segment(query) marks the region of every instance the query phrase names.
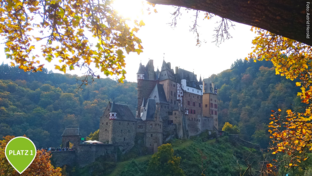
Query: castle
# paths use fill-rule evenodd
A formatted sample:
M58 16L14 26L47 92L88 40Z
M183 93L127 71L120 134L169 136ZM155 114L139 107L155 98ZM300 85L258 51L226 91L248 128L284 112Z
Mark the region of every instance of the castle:
M153 60L149 60L146 66L140 64L137 75L138 103L135 116L131 111L128 106L115 103L116 102L109 103L105 110L103 115L100 120L99 137L99 141L108 144L112 144L126 147L130 147L134 146L135 138L139 133L143 134L145 146L155 153L157 147L173 137L186 138L197 135L206 130L213 131L218 129L217 89L210 79L201 79L197 80L197 75L186 70L176 67L175 71L171 68L171 64L163 61L161 71L154 69Z
M95 145L81 143L79 128L66 128L62 135L62 147L69 147L69 143L73 143L73 150L69 151L54 151L51 158L57 167L61 167L65 165L72 165L77 162L79 166L84 166L95 161L97 157L102 157L109 161L117 161L117 153L120 148L124 154L134 146L137 137L143 138L144 146L151 152L156 152L158 147L169 140L175 137L180 138L188 138L199 134L204 131L208 130L209 132L218 130L217 90L210 79L197 80L197 75L183 69L176 67L174 73L170 63L163 62L161 70L154 71L153 61L151 59L146 66L140 65L137 75L138 103L135 116L126 104L124 105L113 102L109 103L100 119L99 136L99 141L103 143Z

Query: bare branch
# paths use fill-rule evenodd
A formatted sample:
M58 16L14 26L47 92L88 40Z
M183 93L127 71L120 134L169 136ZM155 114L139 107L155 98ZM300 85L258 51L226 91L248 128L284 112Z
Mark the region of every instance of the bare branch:
M222 19L219 23L221 24L217 27L216 27L214 31L217 32L213 35L215 39L213 42L216 43L217 47L219 45L226 40L231 39L229 38L233 38L232 37L229 32L230 27L233 27L233 29L235 25L228 19L224 18L222 18Z

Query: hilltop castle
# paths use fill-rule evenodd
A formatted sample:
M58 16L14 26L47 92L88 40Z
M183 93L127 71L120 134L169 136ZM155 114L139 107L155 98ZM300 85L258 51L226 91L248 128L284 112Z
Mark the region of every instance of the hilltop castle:
M186 70L176 67L175 71L171 68L171 64L164 61L160 70L154 71L153 60L149 60L146 66L140 64L137 75L138 105L135 116L131 111L128 106L115 103L116 102L109 103L105 110L103 115L100 120L99 137L99 141L108 144L114 144L131 148L134 144L136 135L140 133L144 135L144 143L146 147L155 152L158 146L162 145L164 141L166 141L173 137L183 138L187 138L191 136L197 135L206 130L213 131L218 129L217 89L209 79L201 79L197 80L197 75Z
M64 165L72 165L77 162L79 166L84 166L95 161L95 159L101 156L110 161L117 161L117 152L118 148L125 152L133 147L138 137L151 152L157 152L157 147L175 137L180 138L188 138L199 134L204 131L214 131L218 130L217 90L213 83L209 79L197 80L197 76L193 73L176 67L174 73L170 63L163 62L161 70L154 71L153 61L151 59L146 66L140 65L137 75L138 103L135 116L127 105L123 105L113 102L108 104L100 120L99 137L99 141L105 143L94 145L81 143L79 128L66 128L62 135L62 147L69 147L70 141L73 145L73 150L69 151L53 151L52 159L57 167L61 167Z

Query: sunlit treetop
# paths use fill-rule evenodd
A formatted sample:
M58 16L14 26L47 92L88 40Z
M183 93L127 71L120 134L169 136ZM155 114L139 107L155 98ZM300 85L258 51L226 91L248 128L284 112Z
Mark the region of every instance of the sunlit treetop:
M141 45L141 40L135 35L138 31L140 27L144 26L144 21L135 21L133 27L128 26L125 19L121 18L113 8L112 4L114 0L101 0L99 1L90 0L0 0L0 28L1 40L5 39L5 46L6 57L12 60L11 65L14 66L16 64L25 71L41 71L44 66L42 63L43 58L50 62L56 60L60 63L55 65L55 69L65 72L78 67L86 67L88 70L88 74L94 77L100 77L100 74L96 75L94 71L90 66L93 63L100 72L105 75L118 75L121 82L125 79L125 58L124 51L128 53L133 52L141 53L143 48ZM95 44L91 39L96 37ZM34 47L39 42L41 46Z

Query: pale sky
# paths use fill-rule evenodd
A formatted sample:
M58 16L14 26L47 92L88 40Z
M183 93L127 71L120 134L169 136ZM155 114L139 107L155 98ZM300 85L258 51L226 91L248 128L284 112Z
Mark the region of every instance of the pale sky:
M201 38L207 41L207 43L202 43L201 47L196 46L196 36L189 31L194 19L194 12L183 13L181 18L178 22L177 27L173 28L168 24L171 21L174 8L169 6L155 5L158 13L150 15L141 15L141 0L116 0L116 9L124 16L133 18L137 16L145 22L145 26L141 28L137 35L142 40L143 52L139 55L132 53L126 56L126 80L132 82L136 82L136 74L138 70L140 62L145 65L149 59L154 59L154 69L160 68L164 57L166 62L171 62L172 68L179 67L191 71L198 75L198 80L200 75L205 78L223 71L230 68L231 64L237 59L244 59L252 50L252 40L256 35L250 31L251 26L235 23L235 29L231 28L230 33L233 38L222 43L218 48L213 41L214 28L219 24L215 23L221 19L217 16L209 20L199 20L199 30ZM6 58L4 52L4 44L0 44L0 62L8 63L11 61ZM54 63L45 62L46 69L58 72L54 70ZM82 75L81 71L77 69L67 73L72 74Z

